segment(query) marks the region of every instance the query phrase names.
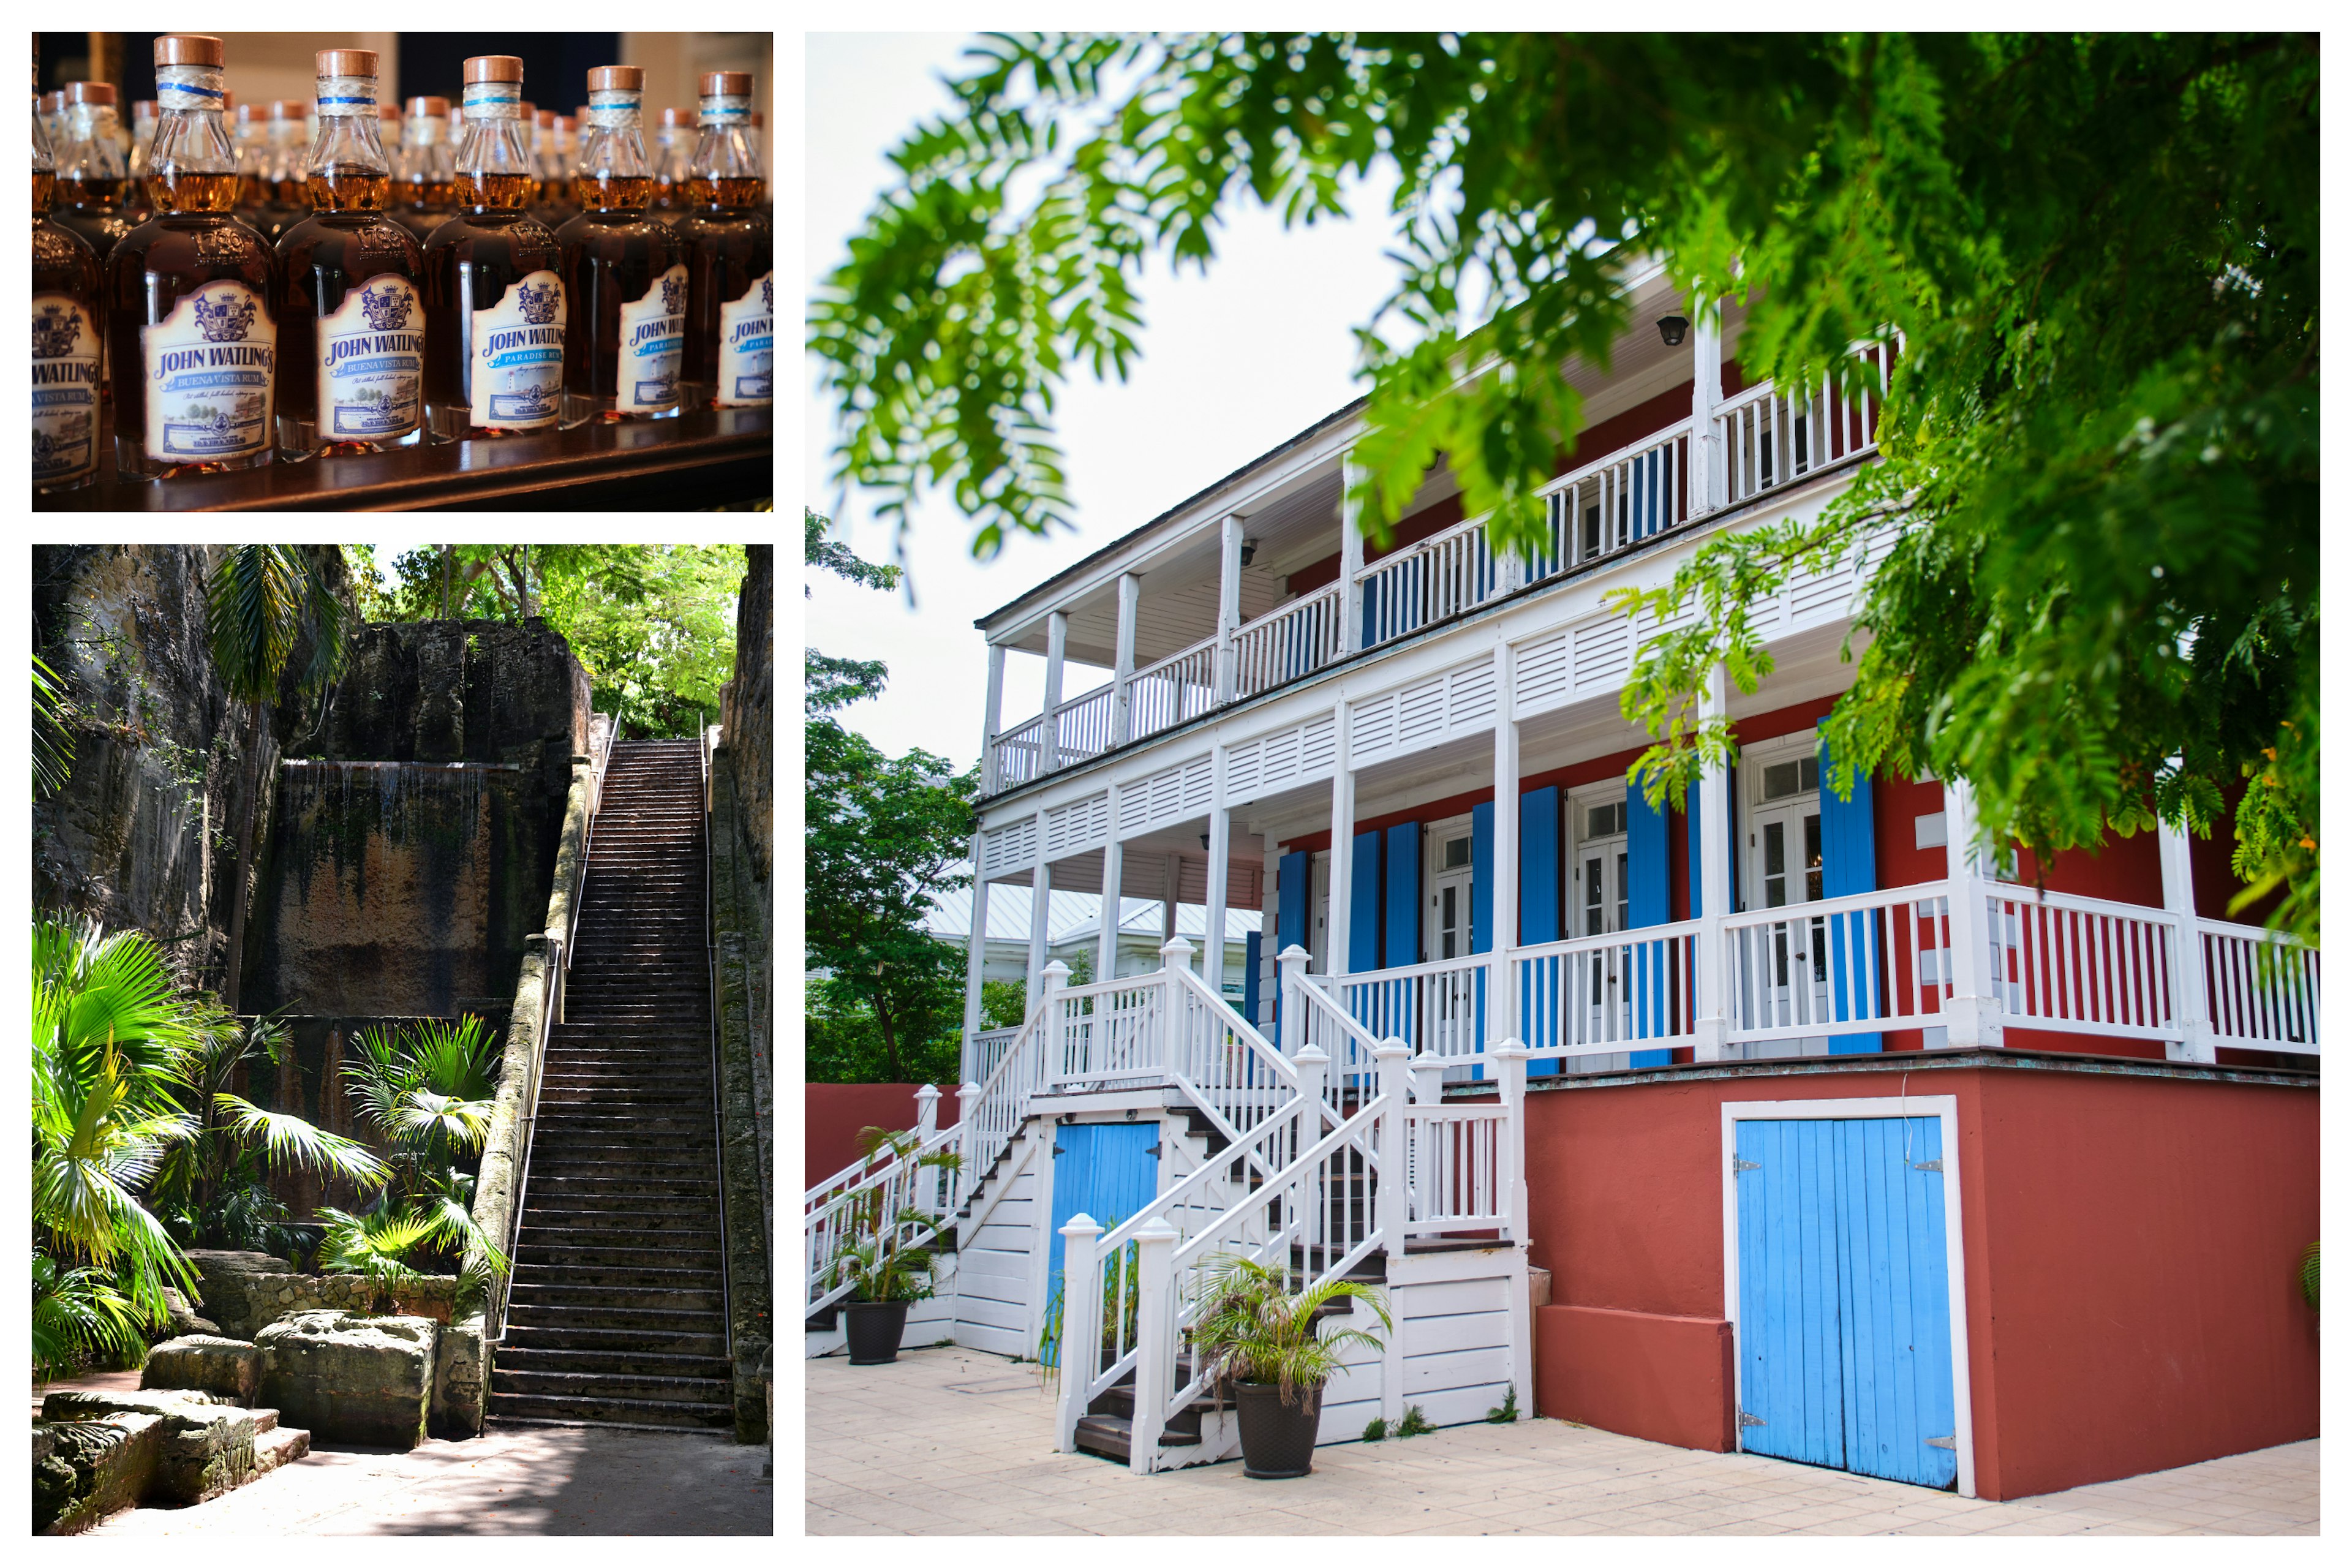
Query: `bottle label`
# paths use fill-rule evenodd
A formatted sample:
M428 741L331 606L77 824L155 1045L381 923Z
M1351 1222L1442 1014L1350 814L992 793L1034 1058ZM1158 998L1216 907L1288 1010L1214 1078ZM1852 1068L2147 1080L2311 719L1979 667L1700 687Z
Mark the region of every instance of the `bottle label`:
M145 455L161 463L193 463L238 458L263 452L270 443L277 327L259 294L238 281L215 279L180 298L163 321L139 330L146 387Z
M558 418L567 313L562 281L555 272L541 269L516 280L490 308L470 310L470 418L475 425L515 429L553 426Z
M420 414L424 316L415 286L406 278L381 274L346 294L341 307L319 321L316 337L318 433L320 440L396 440L416 428Z
M621 302L619 312L619 347L616 381L616 409L621 412L655 412L675 407L680 396L677 380L681 365L688 293L688 270L681 262L656 277L641 300Z
M720 302L719 369L716 402L721 406L765 405L772 403L772 271L755 279L740 300Z
M36 293L32 301L32 369L33 479L37 486L77 480L96 469L96 429L100 379L100 342L89 311L68 295Z

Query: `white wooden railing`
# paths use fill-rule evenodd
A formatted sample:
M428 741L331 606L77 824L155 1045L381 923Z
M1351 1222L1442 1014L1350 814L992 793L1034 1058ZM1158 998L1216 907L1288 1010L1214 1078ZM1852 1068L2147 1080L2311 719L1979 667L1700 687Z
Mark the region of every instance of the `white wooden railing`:
M1237 700L1253 696L1337 661L1344 651L1343 600L1339 584L1333 583L1282 605L1238 628L1234 635L1234 696Z
M1002 733L995 742L998 787L1009 787L1032 781L1043 775L1046 718L1042 714Z
M2170 915L2159 909L1997 885L1988 892L1995 991L2006 1017L2036 1028L2120 1037L2178 1039L2182 1032L2177 938Z
M1523 947L1511 953L1510 973L1517 1001L1521 1040L1532 1050L1601 1052L1689 1045L1695 1014L1698 921L1685 921Z
M1459 523L1371 563L1358 574L1364 627L1363 647L1374 647L1476 607L1504 592L1501 562L1487 542L1483 517Z
M1869 371L1856 395L1842 400L1834 398L1824 382L1807 392L1768 382L1732 396L1717 406L1710 424L1717 461L1710 501L1713 508L1739 505L1769 489L1875 447L1877 423L1894 351L1890 345L1873 343L1856 350L1854 355Z
M1887 1026L1934 1026L1951 992L1951 914L1945 883L1899 888L1727 916L1724 921L1723 982L1729 1040L1739 1045L1879 1031Z
M1689 484L1691 422L1687 417L1556 479L1545 493L1550 537L1549 549L1527 563L1527 580L1538 582L1636 546L1686 521L1705 507L1694 505Z
M965 1054L964 1081L975 1083L983 1082L992 1075L1006 1050L1021 1033L1021 1026L980 1031L972 1036Z
M2319 1052L2319 953L2274 932L2231 922L2200 920L2196 922L2210 1005L2209 1021L2216 1043L2234 1047L2313 1054Z
M1408 1111L1411 1215L1404 1230L1410 1236L1491 1228L1516 1237L1525 1233L1512 1229L1513 1178L1518 1150L1511 1106L1505 1104L1413 1104Z
M1216 639L1213 637L1157 662L1132 676L1129 682L1129 737L1139 738L1169 729L1210 711L1216 705Z
M957 1150L963 1138L959 1128L938 1129L934 1124L938 1091L920 1097L914 1146L907 1152L860 1162L808 1189L804 1196L804 1314L814 1314L845 1298L852 1285L836 1277L838 1262L852 1247L887 1237L893 1247L919 1247L931 1241L950 1220L961 1200L963 1173L956 1169L924 1163L925 1159Z
M1310 978L1334 994L1341 1009L1376 1038L1401 1038L1413 1051L1453 1060L1477 1056L1488 1037L1492 1005L1491 976L1497 960L1488 952L1398 967L1366 973Z
M1066 766L1101 755L1119 743L1115 732L1116 709L1116 682L1106 684L1062 703L1055 713L1055 767Z

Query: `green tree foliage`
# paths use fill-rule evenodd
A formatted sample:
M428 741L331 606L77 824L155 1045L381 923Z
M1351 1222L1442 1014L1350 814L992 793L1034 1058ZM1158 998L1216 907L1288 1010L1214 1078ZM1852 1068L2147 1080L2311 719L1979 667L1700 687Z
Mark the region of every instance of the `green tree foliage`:
M1618 282L1629 257L1659 258L1703 318L1729 298L1750 310L1738 354L1749 377L1850 387L1855 342L1902 341L1874 465L1812 529L1768 528L1711 542L1656 604L1697 595L1702 616L1645 650L1624 704L1659 740L1634 772L1654 799L1673 795L1731 740L1694 714L1697 691L1720 663L1747 687L1770 668L1741 611L1798 567L1846 559L1860 529L1900 516L1905 532L1860 605L1856 680L1824 726L1840 768L1928 770L1973 784L1987 830L2048 854L2168 819L2204 831L2236 788L2239 870L2281 898L2274 919L2315 940L2318 927L2318 45L2315 37L1856 35L992 36L975 44L951 113L917 126L892 156L899 173L812 308L811 340L842 412L836 477L873 489L887 517L938 484L973 521L975 550L1071 521L1053 421L1055 390L1076 370L1123 377L1135 358L1139 279L1155 253L1206 268L1221 214L1252 199L1298 226L1346 214L1348 179L1392 171L1397 288L1360 336L1369 397L1358 499L1377 538L1441 456L1499 546L1528 548L1581 417L1563 362L1602 363L1627 320Z
M925 923L937 897L971 885L966 868L977 773L953 773L946 759L917 749L895 759L832 716L842 706L881 690L887 670L880 662L833 660L809 649L805 725L806 933L812 978L808 1041L808 1077L827 1081L952 1081L958 1068L964 955L929 933ZM809 513L807 563L868 586L886 590L897 584L898 568L871 566L824 539L824 520Z
M592 677L592 705L619 717L626 738L688 737L717 714L721 689L732 674L735 647L734 615L746 564L740 545L464 544L430 546L402 552L393 565L392 582L362 599L371 620L488 619L517 623L538 616L564 637ZM373 550L354 574L373 583Z

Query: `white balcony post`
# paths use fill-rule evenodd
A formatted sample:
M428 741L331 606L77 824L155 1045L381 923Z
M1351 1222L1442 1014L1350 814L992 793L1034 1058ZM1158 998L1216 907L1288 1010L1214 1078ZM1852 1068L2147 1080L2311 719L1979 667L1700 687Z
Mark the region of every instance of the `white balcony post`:
M1507 1039L1496 1052L1505 1119L1497 1135L1497 1196L1504 1214L1503 1234L1523 1255L1528 1244L1528 1203L1526 1180L1527 1049L1517 1039ZM1511 1378L1522 1411L1533 1411L1531 1309L1526 1289L1512 1289L1508 1300L1511 1321Z
M1342 458L1341 538L1339 608L1341 622L1339 644L1343 657L1361 650L1363 644L1362 592L1358 577L1364 565L1363 542L1360 529L1360 510L1353 494L1361 471L1350 452Z
M1181 938L1172 938L1160 947L1161 958L1163 1064L1189 1071L1191 1065L1185 1054L1188 1043L1183 1025L1186 1016L1184 988L1179 973L1190 970L1193 951L1191 943Z
M914 1130L919 1145L928 1144L937 1131L937 1112L940 1093L936 1086L927 1083L918 1089L915 1096L917 1119ZM925 1167L910 1171L916 1196L911 1206L927 1215L936 1215L940 1209L935 1198L940 1184L936 1168Z
M1695 298L1689 302L1694 363L1692 413L1693 424L1688 477L1689 513L1695 518L1717 507L1716 476L1719 464L1714 427L1715 408L1722 400L1720 321L1713 307Z
M1499 1039L1518 1037L1517 990L1510 957L1518 943L1520 734L1511 699L1515 685L1516 650L1508 641L1500 641L1494 653L1494 689L1496 693L1495 765L1491 873L1493 877L1489 977L1486 1005L1487 1036Z
M2173 1025L2181 1031L2179 1039L2166 1041L2170 1059L2207 1063L2217 1061L2202 943L2195 904L2193 867L2188 833L2170 823L2159 826L2158 847L2165 903L2175 939Z
M1001 785L1001 771L996 744L1001 731L1002 707L1006 650L1003 644L992 642L988 646L988 666L982 753L983 795L993 795Z
M1043 1057L1043 1078L1049 1079L1065 1068L1060 1058L1066 1046L1061 996L1070 973L1067 966L1057 960L1046 965L1042 975L1041 995L1044 1010L1040 1024L1041 1053Z
M1982 853L1972 789L1966 781L1945 781L1944 788L1949 887L1950 963L1953 995L1944 1003L1949 1013L1947 1038L1948 1046L1999 1047L2003 1042L2001 977L1997 967L2001 943L1989 903L1989 882L1982 875Z
M1301 943L1289 940L1276 959L1279 979L1281 1050L1287 1057L1296 1058L1307 1043L1306 1020L1307 1005L1303 996L1310 954Z
M1423 1120L1418 1126L1419 1137L1413 1150L1412 1184L1422 1215L1431 1214L1436 1196L1438 1161L1444 1157L1444 1141L1433 1133L1439 1124ZM1415 1106L1431 1107L1442 1104L1445 1059L1426 1047L1412 1061L1412 1100Z
M1062 702L1068 620L1066 613L1055 610L1048 616L1048 645L1039 769L1039 777L1056 769L1060 763L1058 727L1058 710Z
M1138 1299L1135 1396L1130 1424L1130 1471L1144 1475L1157 1468L1167 1405L1173 1394L1174 1359L1172 1253L1180 1234L1163 1219L1154 1217L1136 1231Z
M1223 997L1230 868L1231 814L1224 805L1228 756L1227 748L1220 744L1213 749L1212 802L1209 816L1204 901L1204 938L1202 975L1212 992Z
M1411 1050L1401 1038L1391 1036L1374 1048L1379 1091L1386 1108L1379 1121L1379 1183L1375 1199L1376 1216L1384 1247L1391 1258L1402 1258L1409 1214L1404 1176L1408 1166L1406 1129L1408 1111ZM1403 1416L1403 1347L1402 1325L1383 1337L1382 1415L1394 1426Z
M1058 1351L1061 1376L1056 1417L1056 1450L1074 1452L1076 1426L1087 1413L1087 1391L1099 1362L1101 1291L1098 1288L1096 1251L1102 1226L1084 1213L1075 1215L1059 1232L1065 1239L1062 1333Z
M1122 913L1123 844L1114 829L1103 849L1102 911L1095 979L1108 982L1117 977L1118 948ZM1118 791L1114 785L1108 805L1110 822L1118 822Z
M1051 863L1040 858L1032 868L1032 904L1029 940L1027 997L1033 1006L1041 994L1042 977L1047 965L1052 873ZM1041 846L1045 839L1045 816L1042 810L1036 815L1035 830L1036 840Z
M1261 880L1261 938L1259 960L1260 1016L1250 1021L1271 1037L1270 1019L1266 1016L1269 997L1279 996L1275 940L1291 941L1291 933L1278 932L1278 886L1280 850L1278 842L1268 833L1262 839L1264 856ZM1251 823L1251 830L1264 832L1256 824Z
M1296 1142L1288 1155L1293 1160L1313 1146L1322 1137L1322 1110L1329 1087L1329 1062L1328 1053L1313 1044L1303 1045L1293 1056L1293 1064L1299 1076L1298 1121L1293 1132ZM1321 1205L1310 1202L1301 1206L1311 1222L1321 1211ZM1299 1238L1310 1244L1320 1237L1310 1235Z
M1732 889L1728 769L1717 764L1705 769L1700 781L1700 930L1697 942L1693 1052L1695 1061L1720 1060L1727 1053L1730 1020L1727 1017L1728 954L1725 936L1725 919L1731 913ZM1718 662L1709 674L1700 715L1703 721L1727 714L1728 671Z
M1228 515L1222 523L1220 586L1216 627L1215 700L1221 704L1233 701L1238 689L1234 633L1240 624L1241 555L1244 524L1240 515Z
M1343 700L1337 704L1335 717L1335 753L1328 858L1327 927L1327 972L1336 977L1349 972L1352 900L1352 852L1356 792L1350 754L1350 726L1349 704Z
M1176 939L1178 930L1177 910L1180 899L1181 854L1171 852L1163 858L1162 945Z
M963 1023L962 1077L969 1079L976 1076L974 1044L982 1018L982 992L986 950L986 919L990 886L981 868L984 837L976 828L971 839L971 857L975 873L971 903L971 931L968 939Z
M1113 745L1121 745L1133 739L1130 686L1135 666L1136 623L1139 600L1139 577L1131 573L1121 574L1118 581L1118 626L1114 673Z
M950 1191L955 1196L950 1207L961 1207L962 1199L976 1190L982 1173L977 1168L979 1157L979 1132L976 1121L977 1105L982 1091L980 1084L969 1078L959 1089L958 1139L961 1167L950 1175Z

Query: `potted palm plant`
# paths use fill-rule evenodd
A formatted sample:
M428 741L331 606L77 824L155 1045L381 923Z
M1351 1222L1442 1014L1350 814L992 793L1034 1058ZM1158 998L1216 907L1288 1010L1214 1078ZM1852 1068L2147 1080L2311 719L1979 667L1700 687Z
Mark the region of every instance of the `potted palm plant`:
M1327 1335L1320 1331L1327 1305L1350 1298L1364 1300L1390 1332L1394 1327L1378 1289L1360 1282L1336 1279L1294 1292L1287 1267L1225 1254L1208 1265L1203 1310L1188 1335L1209 1386L1233 1389L1246 1477L1254 1479L1291 1479L1310 1473L1325 1385L1339 1366L1341 1351L1353 1347L1381 1350L1382 1342L1370 1331L1345 1327Z
M933 1296L933 1253L923 1244L939 1224L937 1216L912 1206L886 1211L886 1189L878 1188L865 1196L855 1223L864 1238L845 1248L834 1261L832 1284L850 1287L850 1297L842 1306L845 1337L852 1366L894 1363L911 1304ZM913 1131L862 1128L858 1148L869 1164L880 1159L909 1160L919 1171L959 1169L961 1155L943 1150L917 1157L919 1137Z

